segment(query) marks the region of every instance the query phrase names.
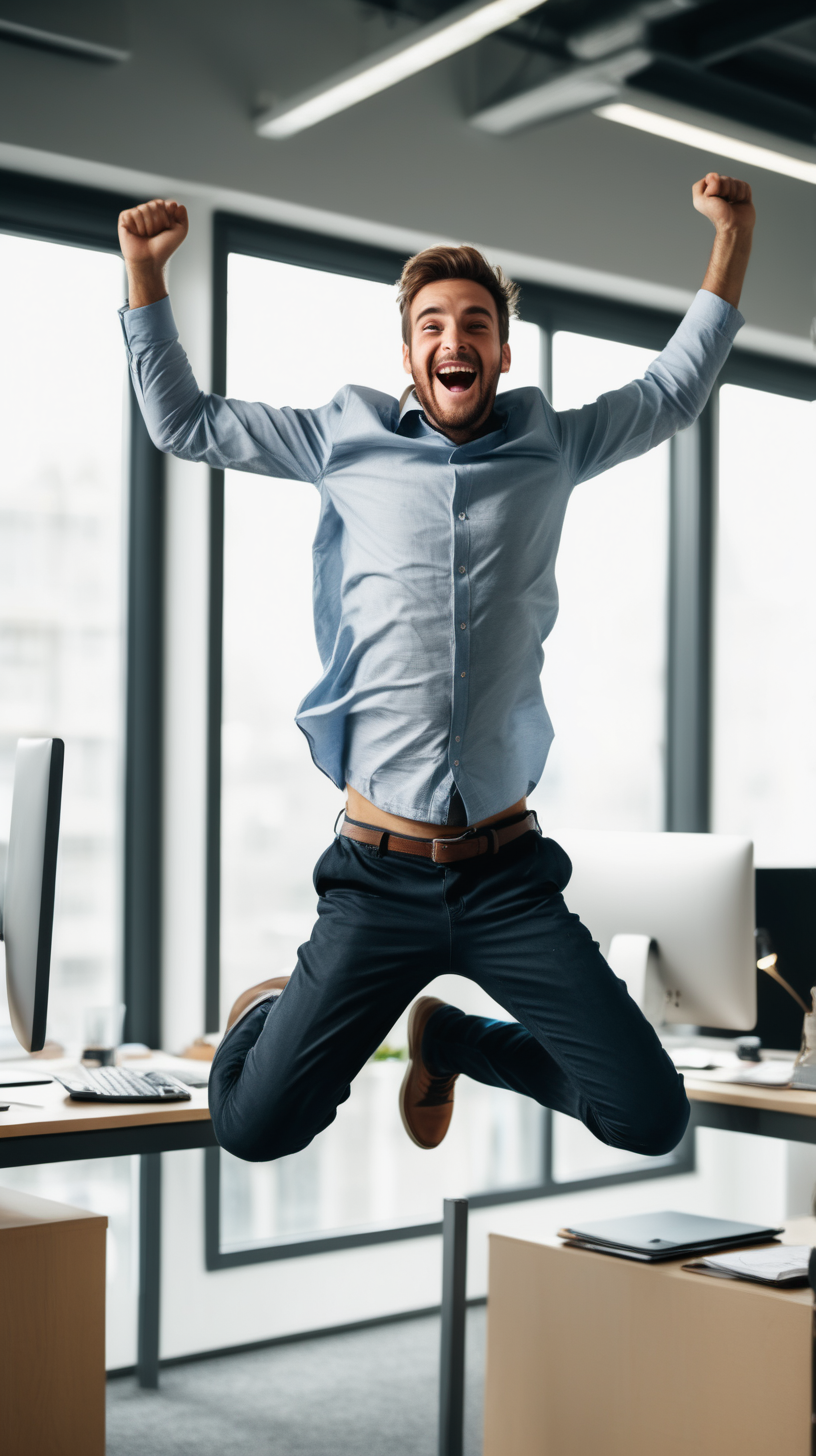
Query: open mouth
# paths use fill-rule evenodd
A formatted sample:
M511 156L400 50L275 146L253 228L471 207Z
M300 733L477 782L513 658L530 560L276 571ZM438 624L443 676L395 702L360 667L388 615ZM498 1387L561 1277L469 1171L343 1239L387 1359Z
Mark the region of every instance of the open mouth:
M449 393L456 394L467 392L472 386L476 378L476 369L472 366L461 362L454 365L443 365L436 369L436 377Z

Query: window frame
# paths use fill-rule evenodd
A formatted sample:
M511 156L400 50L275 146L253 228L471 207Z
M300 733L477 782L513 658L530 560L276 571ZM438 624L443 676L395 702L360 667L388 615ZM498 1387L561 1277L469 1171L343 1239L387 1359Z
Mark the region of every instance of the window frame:
M126 583L125 662L122 928L123 999L126 1005L125 1038L161 1046L161 882L165 503L164 458L150 440L131 386L125 424L126 437L125 474ZM118 255L117 219L120 212L138 200L120 193L59 182L16 172L0 171L0 232Z
M734 383L808 399L816 398L816 367L745 351L730 354L699 422L672 440L670 463L666 808L665 829L708 831L711 765L713 544L716 491L717 399L720 383ZM215 393L226 394L228 258L231 252L394 284L406 257L395 251L217 211L213 220L213 287L212 386ZM210 470L209 685L208 689L205 1000L208 1032L217 1032L220 1018L220 965L221 745L223 617L224 471ZM661 350L683 315L533 283L522 283L522 316L542 329L542 384L550 392L552 334L560 330ZM442 1221L285 1237L228 1251L221 1247L220 1148L205 1149L205 1258L208 1271L440 1234ZM481 1208L681 1174L695 1169L694 1133L690 1130L674 1152L648 1165L559 1183L552 1174L552 1113L544 1108L541 1182L537 1184L470 1195L470 1207Z

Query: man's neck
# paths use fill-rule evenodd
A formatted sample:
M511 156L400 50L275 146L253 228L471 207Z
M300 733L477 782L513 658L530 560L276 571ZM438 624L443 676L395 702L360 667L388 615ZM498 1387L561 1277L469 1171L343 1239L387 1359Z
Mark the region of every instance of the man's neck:
M414 384L413 392L421 407L426 419L433 429L458 446L483 437L501 428L501 421L495 410L495 397L486 414L479 423L459 430L449 427L435 416Z
M499 419L493 408L488 417L480 426L468 431L454 431L446 430L441 426L434 426L456 445L462 445L483 437L498 430L501 426Z

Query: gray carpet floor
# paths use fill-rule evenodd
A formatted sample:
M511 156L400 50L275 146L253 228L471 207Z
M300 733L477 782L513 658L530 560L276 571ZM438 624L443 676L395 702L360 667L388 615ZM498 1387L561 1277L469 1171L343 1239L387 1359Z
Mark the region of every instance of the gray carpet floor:
M162 1371L159 1392L140 1391L131 1377L114 1378L107 1386L107 1456L283 1456L437 1456L439 1318L427 1317L175 1366ZM468 1311L465 1456L480 1456L482 1448L482 1410L484 1375L485 1309L477 1307Z

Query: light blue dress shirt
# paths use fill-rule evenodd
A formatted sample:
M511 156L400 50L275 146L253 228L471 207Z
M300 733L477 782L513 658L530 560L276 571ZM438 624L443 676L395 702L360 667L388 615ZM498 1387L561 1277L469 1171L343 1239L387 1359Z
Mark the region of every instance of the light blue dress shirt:
M496 399L497 430L458 447L428 424L414 395L401 412L394 397L348 384L325 406L304 411L225 399L200 392L180 343L168 299L122 314L133 382L150 435L158 447L183 459L312 484L320 491L321 509L314 545L314 622L323 673L295 714L316 764L339 788L349 784L382 810L416 820L444 824L455 783L471 823L499 813L533 789L543 772L553 734L540 685L544 643L557 620L558 600L554 569L565 512L573 486L657 445L698 417L743 320L737 311L713 293L700 291L668 345L640 379L577 410L556 412L537 387L505 392ZM286 542L269 542L270 570Z

